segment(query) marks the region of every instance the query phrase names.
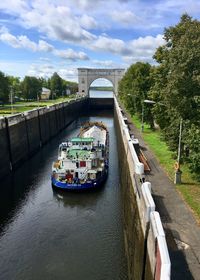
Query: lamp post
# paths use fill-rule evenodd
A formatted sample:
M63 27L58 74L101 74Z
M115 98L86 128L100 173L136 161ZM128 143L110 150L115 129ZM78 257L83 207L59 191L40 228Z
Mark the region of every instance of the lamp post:
M131 97L131 102L132 102L133 99L134 107L134 113L136 113L137 112L136 107L136 96L133 94L129 93L126 95ZM133 103L131 103L131 104L132 104Z
M39 94L37 92L37 106L39 110L39 102L40 98L39 100Z
M13 114L13 88L11 85L10 90L10 96L11 110L11 114Z
M181 184L181 178L182 170L181 172L180 167L181 151L181 147L182 131L182 118L180 119L179 132L179 137L178 148L178 152L177 163L175 165L175 174L174 183L177 184Z
M179 130L179 136L178 149L178 153L177 162L175 164L175 174L174 183L177 184L181 184L181 179L182 171L180 169L181 150L181 146L182 132L183 121L181 117L180 121ZM142 102L152 104L158 104L163 106L167 106L166 105L160 102L156 102L152 100L145 100ZM144 125L143 121L144 119L144 106L143 104L142 113L142 125L141 130L143 133Z
M142 119L141 128L141 132L145 131L144 130L144 103L153 104L157 103L156 102L152 100L149 100L145 99L144 101L143 99L142 108Z
M144 103L142 103L142 119L141 128L141 132L145 131L144 130Z

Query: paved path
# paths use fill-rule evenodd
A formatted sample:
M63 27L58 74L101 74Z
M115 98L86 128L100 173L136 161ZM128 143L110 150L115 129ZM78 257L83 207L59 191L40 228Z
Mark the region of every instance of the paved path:
M157 211L159 211L165 232L172 266L172 275L171 279L178 280L189 280L191 279L200 280L200 228L197 224L193 216L191 211L185 203L177 191L176 191L174 183L170 180L149 148L142 138L142 134L130 121L130 117L127 113L126 116L130 123L129 126L136 139L138 138L141 148L148 160L151 170L150 174L146 175L146 180L152 183L152 191Z

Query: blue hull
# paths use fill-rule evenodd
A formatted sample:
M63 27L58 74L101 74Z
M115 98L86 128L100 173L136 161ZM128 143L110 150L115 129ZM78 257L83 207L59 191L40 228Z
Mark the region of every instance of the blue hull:
M104 182L106 180L108 173L107 169L106 172L98 179L89 183L79 184L81 183L72 183L70 184L65 182L61 182L57 180L53 177L51 177L52 185L54 187L57 189L65 190L76 191L88 190L95 189L99 188Z

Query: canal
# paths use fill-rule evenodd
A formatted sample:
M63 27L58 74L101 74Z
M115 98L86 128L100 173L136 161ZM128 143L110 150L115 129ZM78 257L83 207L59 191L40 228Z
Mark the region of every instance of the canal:
M119 186L118 167L118 157L113 115L111 112L93 113L79 119L45 146L33 157L17 170L12 177L5 178L1 183L0 194L0 275L1 280L55 279L80 280L78 279L96 280L127 279L127 266L124 249L121 194ZM63 141L77 135L81 124L88 120L95 121L102 121L108 126L110 137L110 163L109 176L105 184L99 191L84 193L66 193L53 191L50 180L51 167L52 161L56 159L58 146Z

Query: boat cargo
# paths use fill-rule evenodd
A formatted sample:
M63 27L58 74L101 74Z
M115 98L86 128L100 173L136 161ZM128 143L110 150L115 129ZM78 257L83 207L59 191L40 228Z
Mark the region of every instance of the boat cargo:
M103 184L106 179L108 175L109 159L109 136L107 128L102 122L89 122L84 124L81 128L78 136L73 138L69 141L64 142L59 145L58 156L57 161L53 162L52 169L52 174L51 178L52 182L52 186L58 189L69 190L84 190L95 189L99 187Z

